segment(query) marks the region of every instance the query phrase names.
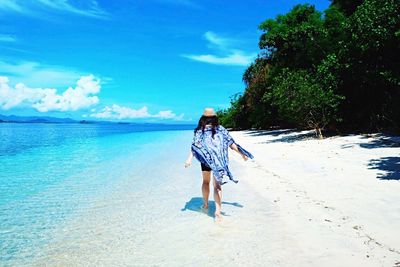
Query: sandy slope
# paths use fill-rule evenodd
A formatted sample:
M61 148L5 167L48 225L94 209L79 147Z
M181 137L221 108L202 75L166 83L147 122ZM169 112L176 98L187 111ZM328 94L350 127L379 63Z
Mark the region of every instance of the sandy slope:
M274 131L270 132L243 131L231 133L237 142L252 152L256 158L253 162L243 163L239 157L233 156L233 164L240 173L242 182L248 184L264 198L266 205L272 205L276 218L283 222L282 226L285 230L284 235L291 238L286 241L282 240L270 244L277 251L284 249L297 250L288 259L277 266L285 266L291 262L292 266L400 266L400 138L380 136L363 136L357 135L327 138L323 140L311 139L309 132ZM267 221L265 228L270 227Z

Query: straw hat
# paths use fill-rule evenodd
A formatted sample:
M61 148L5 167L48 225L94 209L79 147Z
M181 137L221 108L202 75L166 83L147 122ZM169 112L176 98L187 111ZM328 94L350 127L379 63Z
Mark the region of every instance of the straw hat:
M212 116L216 116L216 114L213 108L205 108L203 114L203 116L210 117Z

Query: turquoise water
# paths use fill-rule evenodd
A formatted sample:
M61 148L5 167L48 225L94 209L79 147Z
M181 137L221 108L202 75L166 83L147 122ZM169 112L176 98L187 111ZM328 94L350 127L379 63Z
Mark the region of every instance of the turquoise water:
M54 241L54 233L59 233L67 222L88 213L95 203L116 191L120 193L129 185L129 193L139 192L148 187L159 183L157 176L147 181L143 181L143 171L149 172L152 164L156 164L158 157L162 157L158 151L173 152L174 147L170 144L190 144L193 126L128 125L52 124L0 124L0 266L28 265L43 255L45 246ZM178 160L182 162L185 151Z

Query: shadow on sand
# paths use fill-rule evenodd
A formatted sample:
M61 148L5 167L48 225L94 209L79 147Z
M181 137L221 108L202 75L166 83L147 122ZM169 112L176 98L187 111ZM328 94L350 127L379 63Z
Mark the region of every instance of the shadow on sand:
M273 143L280 143L278 142L290 143L307 140L313 139L317 139L317 138L314 131L312 130L303 131L299 132L294 130L278 130L274 131L271 131L275 133L269 134L260 134L266 136L267 135L275 137L279 137L278 138L266 141L260 143L264 144Z
M400 147L400 138L396 136L389 136L381 135L377 137L377 138L370 142L366 143L359 144L360 146L361 147L369 149L380 148L387 147L391 147L396 148Z
M274 136L274 137L278 136L282 134L289 134L298 131L297 129L280 129L276 130L251 130L246 133L247 135L252 136Z
M383 180L400 180L400 157L382 157L382 158L371 160L369 164L368 165L369 169L376 169L384 172L378 174L377 178Z
M206 213L201 209L201 207L203 203L203 198L201 197L193 197L185 204L184 208L181 209L181 211L185 211L188 210L202 213ZM207 215L210 217L214 218L215 208L215 202L210 200L209 203L209 207ZM236 202L228 202L222 201L222 205L231 205L236 207L243 208L243 205L240 204ZM230 216L222 212L221 214L224 216Z
M390 156L388 157L383 157L375 159L371 159L368 164L368 168L371 169L379 170L377 178L381 180L400 180L400 157L394 156ZM373 149L386 148L395 149L394 154L398 154L398 149L400 146L400 136L392 136L381 134L375 135L366 135L362 137L363 139L372 137L374 139L366 143L358 143L343 145L342 146L343 149L350 148L356 145L366 149Z
M373 140L366 143L362 142L353 143L349 144L342 145L341 148L345 149L353 147L357 145L361 147L366 149L385 148L396 148L400 147L400 137L398 136L390 136L382 134L366 134L361 137L361 139L373 138Z

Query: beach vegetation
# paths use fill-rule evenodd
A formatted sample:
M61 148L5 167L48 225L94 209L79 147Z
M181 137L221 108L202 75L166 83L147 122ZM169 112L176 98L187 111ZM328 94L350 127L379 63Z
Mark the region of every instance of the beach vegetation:
M400 69L398 65L400 44L400 0L332 0L330 7L321 13L313 5L305 4L296 5L288 13L263 21L258 28L262 31L259 41L260 53L244 72L243 81L246 87L244 92L231 97L231 106L219 112L221 122L228 127L237 129L283 127L314 128L320 137L325 129L343 132L350 131L389 131L400 132Z

